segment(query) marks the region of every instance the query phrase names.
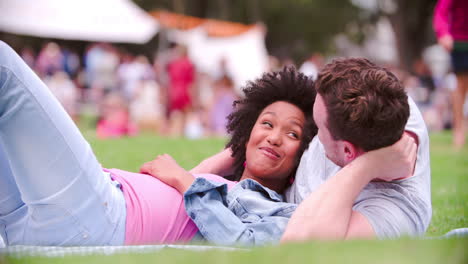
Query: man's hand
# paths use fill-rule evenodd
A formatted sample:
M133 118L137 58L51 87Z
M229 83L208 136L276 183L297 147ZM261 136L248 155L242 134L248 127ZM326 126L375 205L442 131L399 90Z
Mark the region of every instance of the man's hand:
M171 186L178 190L182 195L190 186L194 180L193 175L188 172L177 164L177 162L168 154L158 156L152 161L144 163L140 169L140 173L147 174L153 176L157 178L166 184Z
M417 156L417 145L415 135L405 132L400 140L388 147L383 148L365 153L362 157L367 159L372 168L376 170L376 175L379 177L373 180L393 181L409 177L413 175Z

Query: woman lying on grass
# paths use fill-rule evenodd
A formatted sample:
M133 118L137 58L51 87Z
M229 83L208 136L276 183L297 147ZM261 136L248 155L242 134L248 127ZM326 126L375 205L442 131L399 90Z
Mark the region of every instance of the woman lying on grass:
M316 131L312 119L312 107L315 94L311 81L306 77L291 70L266 74L260 79L247 85L244 99L240 101L230 118L228 128L233 136L229 143L237 163L235 176L242 181L237 184L215 175L202 174L193 176L181 168L167 154L142 166L142 172L156 175L162 181L147 175L115 170L102 170L89 145L66 113L41 81L10 47L0 41L0 234L7 245L118 245L187 242L199 238L218 244L253 244L257 245L278 241L296 205L284 203L280 194L290 182L302 153ZM227 193L227 186L234 186L231 190Z
M312 83L308 78L292 69L286 69L280 72L264 74L262 78L248 84L244 90L245 98L235 102L235 110L228 118L227 128L232 137L227 145L233 152L235 171L231 178L240 182L230 189L231 184L207 180L206 178L194 176L182 168L168 155L163 155L143 165L140 172L150 174L176 189L184 198L187 213L199 229L198 236L211 243L227 245L237 244L248 245L259 245L279 241L289 219L296 207L295 204L285 203L281 194L292 181L301 156L310 141L317 131L312 119L311 106L314 102L315 94Z

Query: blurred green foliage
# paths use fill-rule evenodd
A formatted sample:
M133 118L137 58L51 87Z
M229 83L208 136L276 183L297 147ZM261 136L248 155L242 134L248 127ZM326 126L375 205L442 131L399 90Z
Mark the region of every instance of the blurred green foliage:
M396 46L398 51L400 64L403 69L410 70L412 62L421 55L422 50L430 44L435 43L434 35L431 25L433 9L437 0L294 0L132 0L146 10L163 9L179 13L205 18L211 18L250 24L261 21L265 24L268 30L266 41L269 52L282 59L291 58L297 63L301 63L314 52L320 52L326 54L333 54L335 50L333 39L339 33L347 35L350 39L359 45L368 35L373 34L376 22L382 17L388 18L396 34Z
M350 21L360 21L360 9L347 0L236 0L133 0L139 5L146 10L162 9L194 16L206 18L220 19L248 24L260 22L264 23L268 29L266 43L270 53L283 58L289 57L301 62L310 56L311 52L333 52L333 45L330 45L332 39L337 33L346 32Z

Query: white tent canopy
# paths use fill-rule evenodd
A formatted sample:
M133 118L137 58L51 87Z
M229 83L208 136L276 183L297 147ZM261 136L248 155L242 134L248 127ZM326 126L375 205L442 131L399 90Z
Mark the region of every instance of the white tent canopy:
M254 27L248 31L241 34L229 37L208 37L203 27L197 27L190 30L183 31L177 30L170 30L167 35L170 40L187 46L189 55L199 71L208 73L214 77L219 70L221 60L225 60L227 70L233 79L237 92L241 94L240 88L245 85L246 81L252 80L261 77L262 73L268 70L268 54L264 43L265 33L261 27Z
M135 43L144 43L150 40L158 31L159 25L154 19L129 0L0 0L0 31L16 34L52 38L76 40Z

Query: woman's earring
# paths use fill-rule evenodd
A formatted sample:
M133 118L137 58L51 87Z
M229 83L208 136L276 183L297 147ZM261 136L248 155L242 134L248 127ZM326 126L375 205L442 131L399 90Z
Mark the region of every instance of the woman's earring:
M244 161L243 166L245 169L246 165L246 161Z

